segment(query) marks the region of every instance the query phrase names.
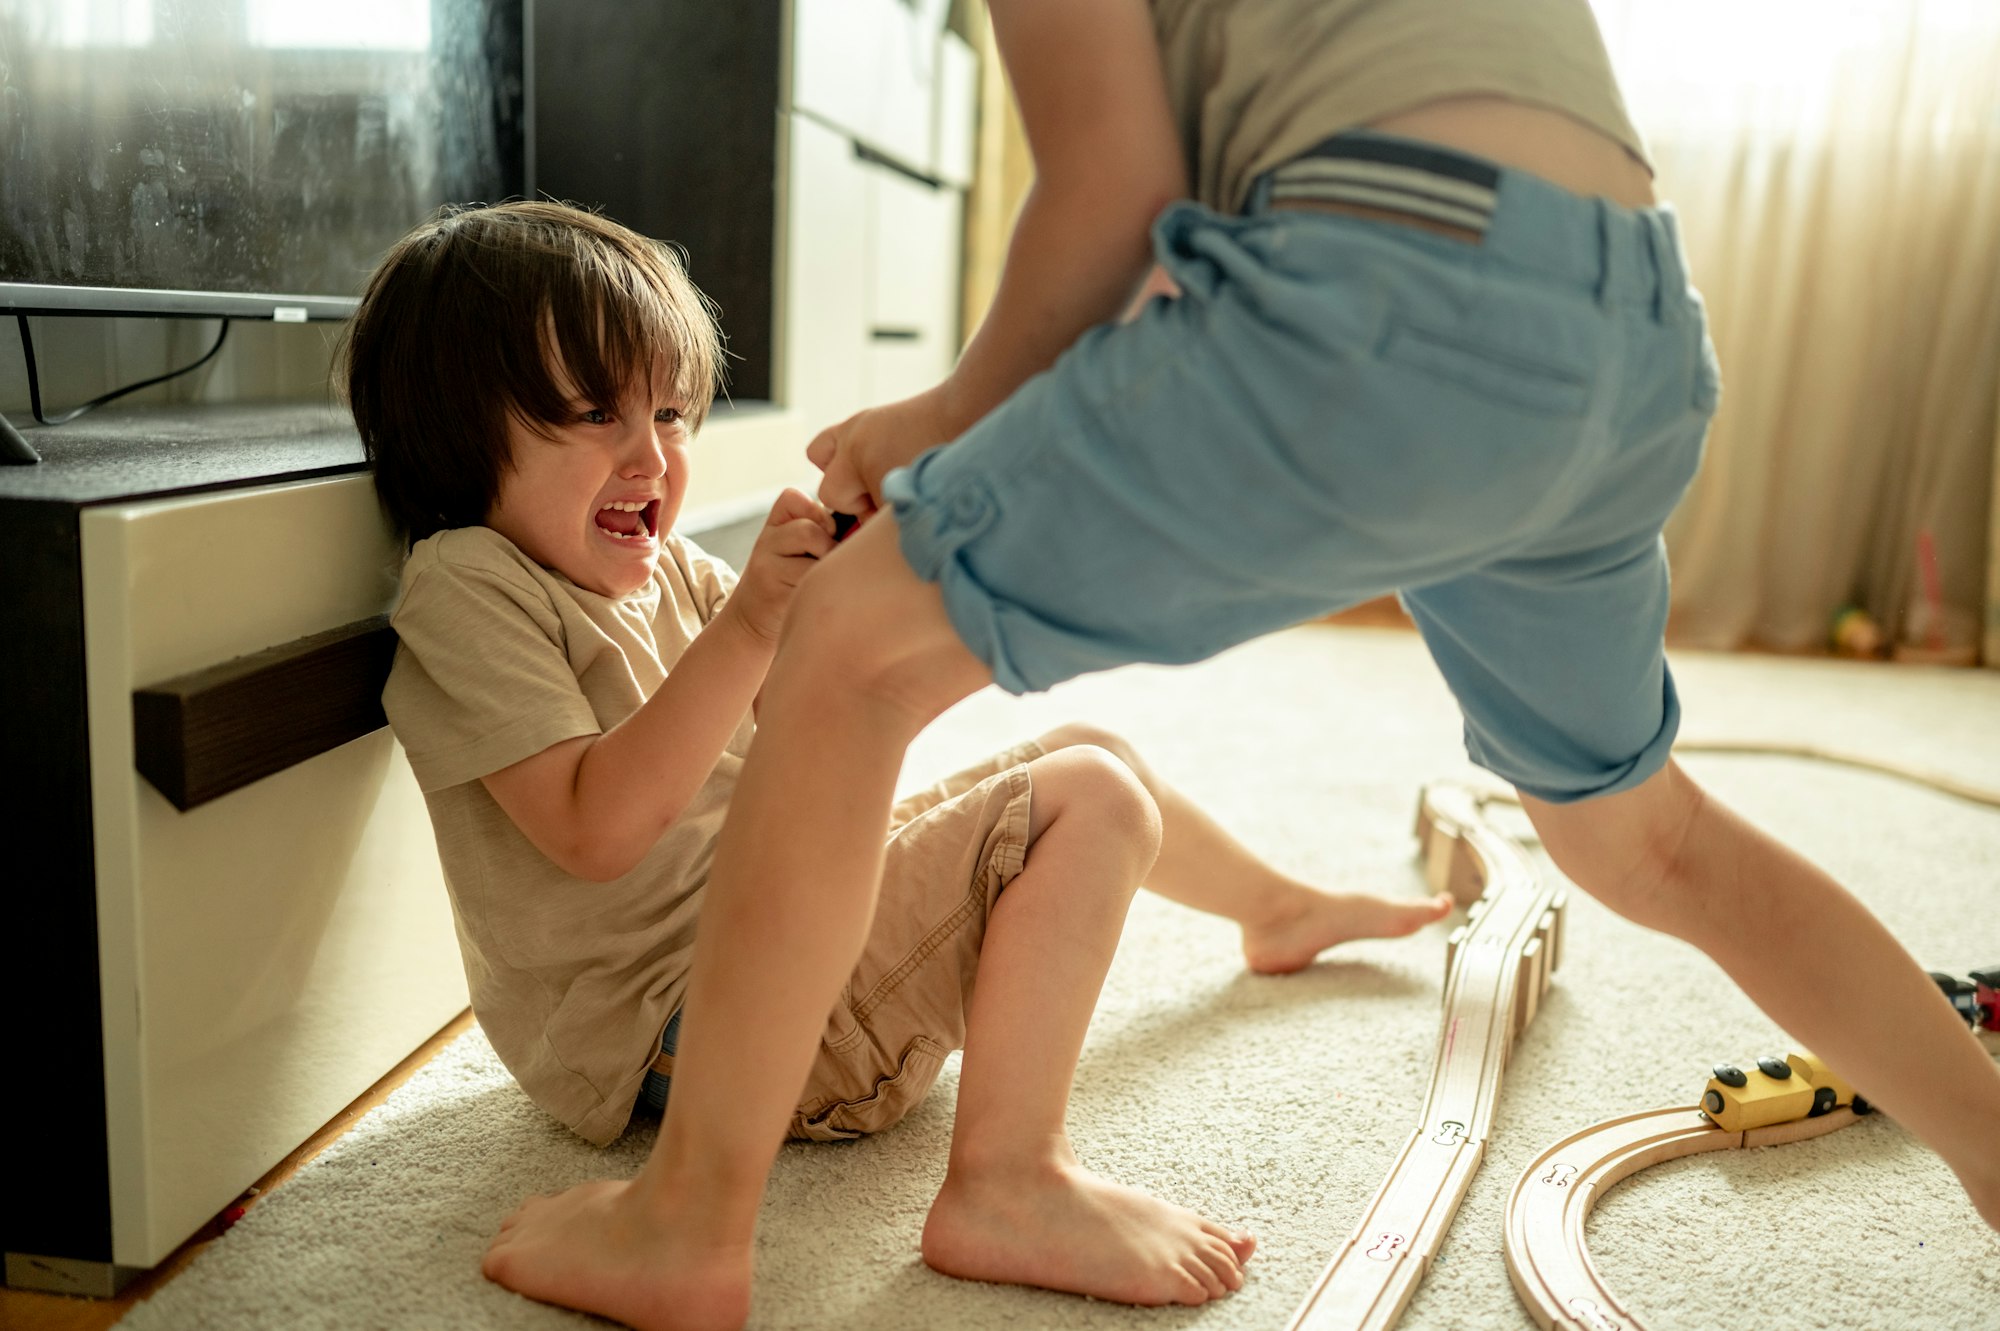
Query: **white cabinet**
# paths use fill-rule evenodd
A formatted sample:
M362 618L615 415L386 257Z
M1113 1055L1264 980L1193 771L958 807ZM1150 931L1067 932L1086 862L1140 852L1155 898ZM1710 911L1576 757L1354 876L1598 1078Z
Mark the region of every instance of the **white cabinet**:
M117 1267L152 1267L467 1005L466 990L427 811L399 746L383 728L182 812L134 770L133 690L386 611L392 600L400 557L365 475L89 508L80 517L112 1255Z
M870 401L892 400L930 387L950 371L957 349L964 196L959 190L917 181L878 164L862 163L868 198L867 364L863 390Z
M970 173L961 169L970 140L970 75L976 78L976 59L964 41L944 28L949 0L794 0L791 107L820 119L919 174L951 178L963 186Z
M977 97L978 59L967 43L943 28L944 6L936 0L799 0L794 6L787 212L786 292L781 376L788 403L816 425L832 423L855 410L929 388L949 373L959 347L965 190L971 178Z

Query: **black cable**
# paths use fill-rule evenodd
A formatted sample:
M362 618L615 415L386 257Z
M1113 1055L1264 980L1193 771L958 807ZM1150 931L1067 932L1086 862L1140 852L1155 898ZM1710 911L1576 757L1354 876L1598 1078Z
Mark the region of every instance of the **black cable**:
M218 353L226 339L231 320L226 316L221 319L218 337L206 354L187 366L109 392L72 409L53 420L47 418L43 413L35 354L27 316L17 315L29 388L31 408L35 420L45 426L62 425L99 406L131 393L188 373L206 363Z

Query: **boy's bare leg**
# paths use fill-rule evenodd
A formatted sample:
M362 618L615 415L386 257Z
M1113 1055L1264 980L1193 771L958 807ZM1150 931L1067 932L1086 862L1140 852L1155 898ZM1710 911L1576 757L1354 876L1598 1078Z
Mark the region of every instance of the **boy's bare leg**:
M1032 763L1031 849L1025 869L1002 892L988 923L969 1015L949 1172L924 1228L922 1254L933 1268L962 1278L1030 1284L1134 1304L1199 1304L1238 1288L1254 1242L1190 1211L1085 1171L1070 1148L1063 1124L1074 1068L1133 893L1161 844L1158 810L1131 770L1103 751L1075 746Z
M1674 763L1630 792L1575 804L1553 805L1522 797L1548 852L1568 876L1623 915L1701 947L1768 1015L1945 1158L1988 1224L2000 1230L2000 1070L1925 973L1871 912L1823 871L1712 799Z
M879 884L885 830L904 751L923 724L991 679L950 628L937 587L917 579L899 554L894 520L885 512L844 543L801 587L759 703L759 731L718 843L693 961L672 1094L654 1151L634 1181L590 1184L522 1206L495 1241L483 1267L490 1278L531 1297L606 1315L643 1330L734 1328L747 1318L752 1239L759 1201L831 1009L867 935Z
M1124 738L1095 726L1073 722L1041 736L1041 744L1051 752L1080 744L1108 749L1132 769L1159 806L1164 831L1160 854L1145 886L1178 903L1236 921L1243 930L1243 951L1250 969L1267 974L1290 973L1307 967L1323 950L1351 939L1404 936L1448 914L1453 903L1446 893L1415 901L1367 893L1328 892L1283 874L1250 851L1190 798L1161 778Z

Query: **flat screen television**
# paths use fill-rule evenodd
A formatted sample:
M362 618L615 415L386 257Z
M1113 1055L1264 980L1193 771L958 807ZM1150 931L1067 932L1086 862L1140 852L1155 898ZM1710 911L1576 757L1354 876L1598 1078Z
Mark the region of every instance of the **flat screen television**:
M304 319L345 318L381 253L440 205L523 195L530 179L521 0L0 0L0 312Z

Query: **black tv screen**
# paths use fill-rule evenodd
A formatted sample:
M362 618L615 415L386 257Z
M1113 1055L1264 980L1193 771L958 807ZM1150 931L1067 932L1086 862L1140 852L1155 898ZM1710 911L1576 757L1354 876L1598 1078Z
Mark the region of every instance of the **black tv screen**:
M0 311L298 318L341 318L350 313L368 272L389 244L445 202L491 202L525 191L522 0L0 0Z

